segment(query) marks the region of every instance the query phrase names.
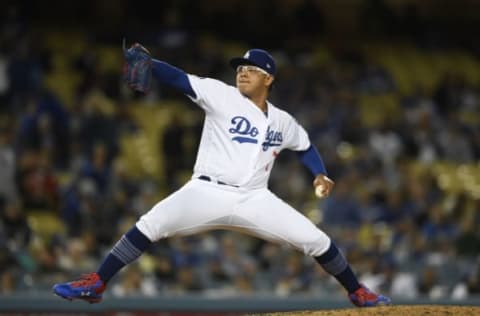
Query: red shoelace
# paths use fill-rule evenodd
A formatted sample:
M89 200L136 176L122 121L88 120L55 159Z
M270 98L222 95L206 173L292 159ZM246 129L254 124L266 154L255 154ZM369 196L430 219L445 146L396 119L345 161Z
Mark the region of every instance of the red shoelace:
M98 277L95 273L92 273L88 274L83 274L81 275L79 280L71 282L71 285L75 287L85 286L92 285L96 282L97 282L99 278Z
M364 287L363 287L356 291L355 293L359 299L365 301L369 300L373 300L377 298L377 295L368 289Z

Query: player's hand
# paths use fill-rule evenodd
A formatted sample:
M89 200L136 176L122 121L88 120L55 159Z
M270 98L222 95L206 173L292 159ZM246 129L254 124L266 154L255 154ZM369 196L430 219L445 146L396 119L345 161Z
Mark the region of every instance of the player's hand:
M334 181L327 177L326 175L320 174L314 179L313 184L315 191L316 196L320 198L328 197L330 194L334 186Z
M123 45L123 51L125 59L124 72L124 81L133 89L145 93L149 91L151 82L152 72L151 68L152 60L150 52L146 48L141 45L137 43L133 44L129 49L126 49L126 44L124 38Z

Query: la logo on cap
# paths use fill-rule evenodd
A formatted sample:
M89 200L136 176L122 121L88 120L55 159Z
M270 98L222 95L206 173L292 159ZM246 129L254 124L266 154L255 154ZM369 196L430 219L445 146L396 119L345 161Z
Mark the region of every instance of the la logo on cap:
M250 52L248 51L247 51L244 56L244 58L249 59Z

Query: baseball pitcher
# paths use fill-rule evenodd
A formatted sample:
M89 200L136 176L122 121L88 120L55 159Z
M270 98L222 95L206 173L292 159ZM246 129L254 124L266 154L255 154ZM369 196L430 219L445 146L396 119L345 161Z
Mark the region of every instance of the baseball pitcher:
M352 303L360 307L365 307L390 304L389 298L372 292L359 282L342 254L329 237L308 219L269 190L267 184L276 157L284 149L296 151L300 160L311 172L314 178L313 185L318 197L328 196L335 184L327 175L327 171L317 150L311 142L305 129L289 114L268 101L268 95L276 74L276 64L271 55L263 49L251 49L242 57L233 58L230 63L236 73L236 86L230 86L221 81L189 74L165 62L153 59L147 49L137 43L128 50L124 48L125 60L125 80L135 91L148 91L152 76L164 85L181 91L205 112L205 119L196 161L191 179L183 187L155 205L116 243L97 271L83 276L78 280L54 285L53 292L66 299L81 299L91 303L100 302L109 280L123 267L138 258L152 243L164 238L187 235L214 229L227 229L239 231L276 243L286 244L314 258L325 271L334 276L345 289Z

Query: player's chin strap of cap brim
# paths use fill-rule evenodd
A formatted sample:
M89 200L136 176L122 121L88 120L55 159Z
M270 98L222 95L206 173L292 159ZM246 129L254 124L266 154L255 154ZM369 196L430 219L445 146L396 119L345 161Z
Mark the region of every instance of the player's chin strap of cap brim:
M221 185L225 185L234 187L238 188L240 186L225 183L225 182L220 181L216 181L212 180L209 176L201 175L197 178L200 180L211 182L217 183L217 184Z

